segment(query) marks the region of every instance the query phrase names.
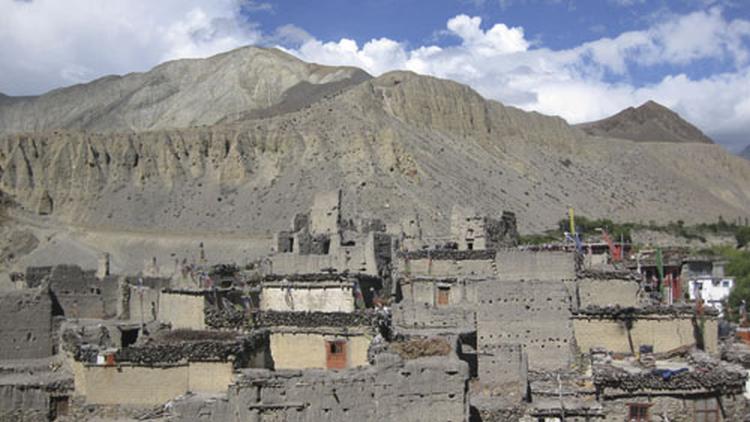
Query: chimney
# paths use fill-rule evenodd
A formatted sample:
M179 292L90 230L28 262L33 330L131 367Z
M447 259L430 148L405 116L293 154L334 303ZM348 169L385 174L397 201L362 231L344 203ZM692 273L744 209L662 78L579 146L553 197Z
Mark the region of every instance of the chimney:
M110 253L104 252L99 255L98 264L96 276L101 279L105 277L110 275Z

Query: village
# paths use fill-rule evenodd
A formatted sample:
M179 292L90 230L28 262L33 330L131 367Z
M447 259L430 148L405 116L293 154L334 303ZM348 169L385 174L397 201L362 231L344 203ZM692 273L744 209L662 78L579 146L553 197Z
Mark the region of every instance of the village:
M112 274L108 251L101 251L98 268L82 268L74 264L29 268L13 277L17 289L0 295L0 420L27 421L111 419L194 421L348 421L353 420L458 421L741 421L748 412L749 335L726 320L724 305L734 284L720 259L688 253L668 254L615 241L592 242L576 238L573 222L570 240L550 245L520 245L515 214L479 215L471 208L456 206L450 212L450 233L441 239L423 231L418 215L406 216L396 229L376 219L344 220L340 190L316 194L309 212L295 216L288 230L277 233L267 257L245 266L181 262L170 272L154 259L138 274Z

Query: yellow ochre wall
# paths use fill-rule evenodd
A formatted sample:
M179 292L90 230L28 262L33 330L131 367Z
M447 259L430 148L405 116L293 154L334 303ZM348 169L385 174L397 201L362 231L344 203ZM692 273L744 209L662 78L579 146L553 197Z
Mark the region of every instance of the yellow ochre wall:
M367 356L367 350L371 340L370 336L362 335L342 337L315 333L273 333L270 338L271 351L276 369L287 369L326 368L326 341L336 339L347 339L348 367L354 367L368 365Z
M85 395L87 404L119 404L152 405L164 403L189 391L198 392L224 392L233 380L232 362L192 362L186 365L162 367L133 366L129 365L107 366L79 366L80 371L75 371L76 381L76 393Z
M665 352L686 345L694 344L695 340L692 322L690 318L664 318L636 319L630 333L636 353L641 345L653 345L655 353ZM575 318L573 322L575 337L580 351L587 354L593 346L600 346L614 352L623 353L630 353L627 330L623 321L610 319L588 318ZM718 350L718 326L717 321L712 319L705 322L704 339L707 352L715 354Z

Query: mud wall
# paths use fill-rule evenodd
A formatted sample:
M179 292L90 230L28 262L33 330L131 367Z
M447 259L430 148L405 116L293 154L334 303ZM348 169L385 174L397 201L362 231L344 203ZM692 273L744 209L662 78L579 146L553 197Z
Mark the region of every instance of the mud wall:
M0 334L3 338L0 342L0 359L31 359L51 356L53 352L52 325L52 302L49 292L35 290L5 292L0 297Z
M338 335L299 331L301 332L278 332L271 334L270 341L271 353L276 369L299 369L318 368L322 369L327 367L327 341L337 340L346 341L347 363L348 368L368 365L367 351L371 341L371 336L362 334L356 335Z
M696 343L694 327L690 317L652 316L654 317L640 317L632 321L632 327L630 333L635 353L641 345L653 345L655 353L670 351L681 346L690 345ZM631 353L626 321L608 318L578 316L572 320L575 332L576 342L581 353L588 353L593 346L600 346L614 352L623 353ZM716 319L707 319L705 323L704 337L706 351L713 354L718 352L718 323Z
M206 328L205 321L205 297L201 294L190 294L163 292L159 295L158 314L158 319L161 321L171 323L173 329L178 329L182 328L198 330L202 330Z
M363 421L367 420L400 421L467 421L468 411L466 389L468 370L466 363L455 359L441 358L423 358L398 364L341 371L269 372L258 372L247 375L247 383L241 380L229 389L227 414L214 416L213 421L223 420L234 421L244 420L326 421Z
M547 251L526 251L514 249L499 250L495 256L498 278L503 281L534 280L546 281L575 279L576 275L575 268L575 255L569 252Z
M567 368L573 361L573 325L571 321L571 299L565 286L561 281L508 281L488 280L477 283L477 294L479 301L477 311L477 334L478 350L481 354L486 349L494 349L496 345L521 344L527 353L529 369L548 370ZM479 372L483 371L480 364Z

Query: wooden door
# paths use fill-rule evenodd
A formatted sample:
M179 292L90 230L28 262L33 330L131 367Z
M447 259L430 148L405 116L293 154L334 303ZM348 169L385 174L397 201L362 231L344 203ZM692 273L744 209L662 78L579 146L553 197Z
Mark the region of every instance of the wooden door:
M348 367L347 350L347 342L344 340L326 341L326 363L328 369L344 369Z
M438 287L437 292L437 298L436 302L438 306L442 306L449 305L450 299L450 288L448 287Z

